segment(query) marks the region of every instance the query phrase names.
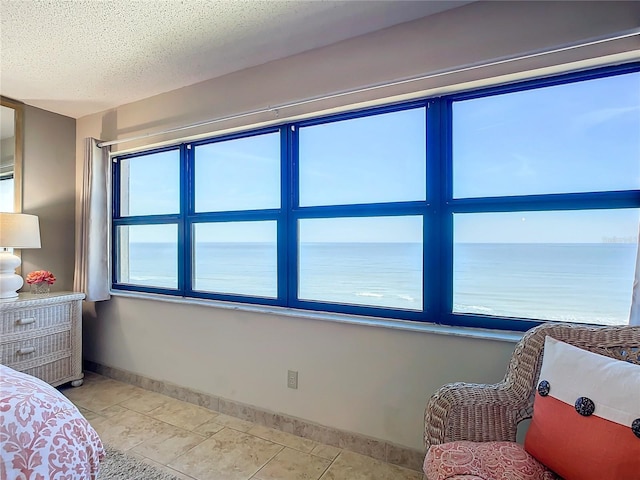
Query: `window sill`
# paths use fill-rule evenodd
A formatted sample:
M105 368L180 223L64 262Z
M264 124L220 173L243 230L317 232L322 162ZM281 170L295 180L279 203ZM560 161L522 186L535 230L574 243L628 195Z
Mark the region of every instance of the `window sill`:
M111 290L111 296L190 305L196 305L221 309L240 311L272 315L310 319L315 320L408 331L489 340L493 340L514 343L518 342L525 332L506 331L476 328L451 326L394 319L351 315L335 313L304 310L283 307L265 306L191 298L179 297L157 294L143 293L115 290Z

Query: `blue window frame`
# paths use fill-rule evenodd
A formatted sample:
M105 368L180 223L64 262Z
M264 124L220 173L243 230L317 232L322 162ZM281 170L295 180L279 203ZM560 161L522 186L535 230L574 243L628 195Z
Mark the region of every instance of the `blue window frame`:
M640 212L640 65L636 64L571 74L321 118L113 157L113 289L145 292L458 325L524 330L545 320L617 324L628 318Z

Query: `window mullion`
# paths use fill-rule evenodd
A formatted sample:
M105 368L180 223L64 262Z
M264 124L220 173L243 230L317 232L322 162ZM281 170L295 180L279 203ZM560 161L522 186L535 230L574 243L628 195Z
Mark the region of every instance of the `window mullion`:
M120 173L120 163L117 158L111 159L112 173L112 196L111 200L112 206L111 244L111 287L112 289L118 280L118 268L122 260L120 253L119 243L116 235L117 229L115 221L116 218L120 218L120 194L121 190Z
M282 271L286 277L285 294L286 306L296 306L298 287L298 269L299 249L298 240L297 215L294 213L299 203L299 139L298 130L295 125L288 125L284 128L286 139L286 154L283 168L286 178L283 188L283 207L286 211L285 232L286 241L280 250L286 262L282 267Z
M448 201L453 211L457 213L478 212L548 211L565 210L575 210L625 208L633 208L638 206L638 192L634 190L624 191L591 192L579 193L547 194L524 196L490 197L478 198L452 199Z
M193 289L192 281L193 277L192 272L193 261L192 238L192 228L191 213L193 212L194 196L193 187L194 183L192 178L194 174L193 165L194 150L191 144L182 144L180 152L180 213L178 247L178 289L185 295Z
M447 209L447 192L451 190L450 160L451 156L450 108L445 99L435 99L428 102L427 113L427 206L424 225L424 291L426 320L438 322L450 309L452 295L450 273L452 261L448 257L453 247L447 244L452 241L450 213Z

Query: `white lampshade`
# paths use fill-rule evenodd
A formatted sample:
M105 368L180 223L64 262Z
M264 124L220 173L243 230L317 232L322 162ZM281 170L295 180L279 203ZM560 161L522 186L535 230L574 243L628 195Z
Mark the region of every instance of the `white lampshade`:
M20 249L41 247L38 216L25 214L0 212L0 249L20 248ZM20 266L21 259L9 251L4 250L0 252L0 300L14 299L18 297L17 291L23 286L23 279L15 273L15 269Z
M40 238L39 221L37 216L28 214L0 212L0 247L9 248L41 248Z

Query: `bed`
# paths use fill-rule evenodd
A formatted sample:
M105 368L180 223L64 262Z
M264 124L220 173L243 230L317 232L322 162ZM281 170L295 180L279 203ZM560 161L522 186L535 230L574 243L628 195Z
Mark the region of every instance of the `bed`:
M100 462L104 456L104 449L101 441L96 432L73 404L52 386L32 376L19 372L0 364L0 478L10 480L16 479L37 480L84 480L97 478Z

